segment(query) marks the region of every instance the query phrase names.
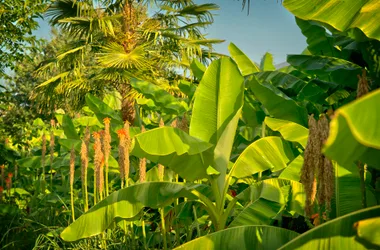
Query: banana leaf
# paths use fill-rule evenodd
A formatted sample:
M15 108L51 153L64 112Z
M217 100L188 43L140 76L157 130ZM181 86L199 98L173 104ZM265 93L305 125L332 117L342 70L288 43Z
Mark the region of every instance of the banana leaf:
M256 64L249 59L235 44L231 43L230 43L228 47L228 49L232 57L238 66L240 71L243 76L251 75L252 74L260 71L260 70L256 65Z
M299 182L274 178L275 179L269 179L255 183L237 195L238 200L249 202L231 223L229 227L248 225L270 224L281 211L285 210L292 214L297 213L303 215L304 212L305 196L303 185Z
M109 228L116 218L127 219L132 219L136 217L144 207L157 208L163 207L170 204L179 197L186 197L190 200L196 199L197 197L191 193L191 189L202 188L202 185L186 185L168 182L148 182L146 183L136 184L112 193L107 197L98 203L62 231L61 238L66 241L73 241L97 235Z
M293 160L294 156L289 144L283 140L279 137L269 136L271 137L265 137L258 140L249 145L240 155L234 164L231 170L231 176L238 178L242 178L250 176L254 174L262 172L266 170L270 170L274 172L285 168L289 162Z
M228 250L249 250L253 249L258 250L276 249L293 239L299 234L289 230L271 226L240 226L226 229L215 233L204 236L184 244L174 249L177 250L200 250L198 249L217 250L221 249Z
M380 129L379 131L380 111L378 108L380 105L380 90L375 90L359 99L344 106L336 110L334 117L330 124L330 134L324 148L324 154L330 158L338 162L340 165L345 166L349 165L358 160L380 169Z
M244 79L234 61L231 58L225 57L220 59L213 61L206 71L196 91L189 132L191 136L198 138L213 145L212 152L205 158L206 166L210 165L219 172L219 176L215 177L221 194L224 187L226 173L228 165L239 118L243 104L244 86Z
M201 153L212 147L212 145L191 136L179 129L170 127L163 127L154 129L136 135L132 143L132 150L131 154L141 158L146 158L153 162L158 163L170 168L184 178L190 181L198 179L207 178L207 166L204 164Z
M289 121L277 119L269 117L266 117L264 123L265 121L266 125L274 131L279 131L284 139L288 141L297 142L301 144L304 149L305 147L307 142L308 136L308 129L296 123Z
M261 102L270 115L275 118L287 120L292 121L299 124L303 126L307 126L307 118L308 116L306 108L301 106L296 102L292 99L287 96L274 86L270 84L266 83L260 83L255 76L251 76L246 84L254 94L257 100Z
M380 206L376 206L371 208L360 210L335 219L325 223L312 229L292 240L280 248L280 250L303 249L307 250L312 249L326 250L335 249L354 249L358 250L365 249L373 249L373 247L366 242L361 241L357 239L357 234L354 226L358 221L378 216L380 213Z
M380 1L376 0L356 1L358 0L347 0L343 1L339 0L319 1L317 2L313 0L284 0L283 5L294 15L305 20L312 20L325 23L342 32L348 31L351 29L358 28L363 31L367 37L380 40L380 23L377 21L380 20Z

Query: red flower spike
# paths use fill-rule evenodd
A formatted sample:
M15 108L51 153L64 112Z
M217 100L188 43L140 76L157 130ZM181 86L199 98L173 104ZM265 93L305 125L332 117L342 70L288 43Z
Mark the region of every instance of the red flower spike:
M106 124L110 124L111 118L106 117L106 118L103 119L103 122Z

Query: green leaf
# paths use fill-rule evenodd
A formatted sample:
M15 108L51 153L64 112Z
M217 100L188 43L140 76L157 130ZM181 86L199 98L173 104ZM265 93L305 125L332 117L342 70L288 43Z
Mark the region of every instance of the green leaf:
M345 60L333 57L324 56L308 55L287 55L287 62L297 69L306 72L306 73L318 75L318 77L323 77L336 83L356 89L358 80L357 75L361 73L361 67L355 64Z
M307 38L308 50L314 55L321 55L328 56L339 57L340 53L338 49L334 47L335 41L332 35L329 35L324 27L317 23L313 21L307 21L296 17L296 22L300 29L303 35Z
M266 82L270 83L274 86L295 94L295 95L300 92L303 87L307 85L307 83L299 78L295 76L285 73L278 71L267 71L263 72L260 72L255 74L255 75L260 82Z
M356 240L357 236L354 226L355 223L361 220L374 217L380 215L380 206L376 206L371 208L360 210L335 219L327 222L310 230L294 239L278 249L284 250L289 249L318 249L322 250L335 249L355 249L359 250L369 249L367 246Z
M20 195L29 195L27 196L31 195L29 192L22 188L12 188L11 193L16 193Z
M211 144L190 136L184 132L182 130L170 127L161 127L144 132L135 136L132 147L133 147L131 154L141 158L145 157L146 158L153 162L157 162L172 169L182 177L190 181L192 181L196 179L207 178L207 167L203 162L201 153L212 147Z
M79 126L87 127L88 125L89 127L96 126L102 128L105 126L101 123L99 121L96 117L92 116L81 116L81 117L74 119L73 122L76 127Z
M163 89L149 82L132 79L130 85L135 89L146 97L152 99L156 105L161 107L166 113L171 114L176 114L178 115L186 112L187 108L183 106L181 102L180 102L173 96L167 92Z
M117 91L114 91L109 94L106 94L103 99L103 102L113 109L114 110L120 110L121 108L121 102L122 98L121 94Z
M376 217L376 218L367 219L359 221L357 225L357 233L358 237L371 243L375 245L380 246L380 217Z
M265 121L266 125L274 131L279 131L284 139L288 141L297 142L301 144L304 149L305 147L307 142L308 136L308 129L296 123L289 121L277 119L269 117L266 117L264 123Z
M74 222L64 229L61 235L62 239L66 241L75 241L84 238L86 238L100 234L109 227L116 218L128 219L132 219L137 216L144 207L157 208L163 207L171 203L178 197L186 197L191 200L197 199L191 192L191 190L203 185L184 185L176 183L166 182L148 182L146 183L136 184L118 191L114 192L91 208L90 210L81 216Z
M266 83L260 84L254 75L247 83L247 85L255 95L256 99L260 101L268 111L270 115L276 118L286 120L292 121L301 125L307 126L307 122L308 116L306 108L300 106L293 100L272 85Z
M41 156L33 156L29 157L26 157L16 161L17 163L20 167L36 169L41 167Z
M285 0L283 4L293 15L305 20L313 20L328 24L338 30L344 32L354 28L358 28L364 32L367 37L380 40L380 23L377 21L380 20L380 2L377 0L368 0L364 1L348 0L345 1L337 0L322 1L316 2L312 0Z
M238 66L240 71L243 76L251 75L252 74L260 71L260 69L234 44L232 43L230 43L228 47L231 56L234 60Z
M329 105L333 105L339 102L340 100L348 98L350 96L350 92L344 89L339 89L325 99L326 101Z
M215 145L214 154L213 158L216 159L213 166L221 174L217 177L218 187L222 190L224 185L226 172L237 127L237 124L243 103L244 84L244 79L236 65L230 58L225 57L220 59L213 61L206 71L197 89L193 108L190 126L190 135Z
M62 127L64 131L65 135L68 139L80 139L80 138L75 129L73 122L69 116L64 114L62 122Z
M306 85L305 85L299 93L298 92L297 99L300 101L306 100L310 102L323 104L326 100L324 99L328 98L326 91L320 87L312 81L311 81Z
M252 185L240 193L237 198L241 200L248 201L248 205L243 210L232 222L229 227L241 226L242 225L270 224L277 215L280 212L285 209L291 212L297 212L302 215L304 210L305 196L303 186L301 183L293 181L277 179L266 179L268 180L261 181ZM289 187L287 194L284 194L284 187Z
M77 153L79 153L81 149L81 145L82 141L79 139L68 139L60 138L58 142L59 142L60 146L61 145L65 148L70 151L73 147Z
M180 80L178 85L179 89L191 99L193 97L196 90L196 85L188 81L182 80Z
M242 192L237 195L237 199L250 202L260 198L273 202L282 203L286 202L286 210L295 213L302 215L304 214L304 209L306 196L305 195L304 189L302 184L296 181L279 179L280 178L272 178L254 184L250 186ZM283 189L286 187L291 187L287 190ZM283 198L280 194L280 188Z
M45 127L45 124L41 118L36 118L33 122L33 126L38 126Z
M157 107L152 99L147 99L149 98L140 97L142 98L137 98L135 99L137 104L141 106L143 106L144 109L149 110L157 110Z
M241 226L227 229L201 237L180 246L174 249L197 250L201 249L214 250L222 249L227 250L245 250L252 249L259 250L276 249L283 245L287 242L296 237L298 233L289 230L271 226Z
M264 137L254 142L247 147L240 155L233 166L231 170L231 176L238 178L242 178L250 176L257 173L262 172L269 169L274 172L283 169L287 166L287 163L293 160L294 156L291 149L289 145L279 137Z
M324 149L324 154L330 158L337 161L340 165L345 166L359 160L372 166L380 168L380 129L379 131L380 111L378 108L380 104L380 90L376 90L357 100L336 110L334 117L330 124L330 134Z
M265 113L264 112L261 108L261 104L257 101L254 99L253 95L246 91L245 90L244 97L244 102L242 110L242 114L241 118L246 125L252 128L255 128L256 126L261 125L265 117Z
M298 181L300 181L301 171L301 169L303 165L304 159L302 155L299 155L285 168L278 178L289 180Z
M272 71L276 70L276 69L273 63L273 58L272 54L271 54L267 52L262 58L260 63L260 67L261 71Z
M200 81L202 78L206 69L206 68L201 62L196 59L194 59L190 65L190 67L195 77Z
M0 205L0 216L4 216L8 217L17 215L22 211L16 206L18 205L1 204ZM3 191L4 193L7 191Z
M333 214L335 211L335 216L338 217L358 210L362 208L362 193L360 189L360 181L359 172L357 166L353 164L342 166L339 165L335 162L333 162L335 169L335 191L334 195L333 206ZM367 191L367 205L368 207L376 205L376 199L371 191Z
M99 121L102 123L104 118L109 117L107 118L111 118L111 124L116 124L123 125L123 122L121 116L118 112L115 111L101 100L98 98L90 94L87 94L85 98L86 99L86 103L90 109L94 112Z

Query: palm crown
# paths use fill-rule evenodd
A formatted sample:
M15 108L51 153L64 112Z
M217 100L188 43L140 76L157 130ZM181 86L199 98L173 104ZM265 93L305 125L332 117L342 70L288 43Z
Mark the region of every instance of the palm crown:
M129 85L130 79L135 78L146 80L162 86L163 88L176 95L180 94L175 85L175 77L170 77L188 69L192 60L196 58L204 62L213 59L217 54L212 52L212 45L223 40L208 39L201 33L202 29L214 22L210 11L217 10L218 6L214 4L207 4L197 5L188 0L180 1L156 1L152 3L143 1L96 1L58 0L53 3L47 12L51 24L60 28L67 38L67 42L53 58L41 64L37 72L47 80L38 85L33 97L43 99L46 107L56 107L57 100L69 99L80 108L81 98L85 92L101 93L109 89L117 89L124 98L122 109L124 120L133 121L134 112L133 101L137 94ZM149 17L148 12L155 13ZM163 80L168 78L173 80Z

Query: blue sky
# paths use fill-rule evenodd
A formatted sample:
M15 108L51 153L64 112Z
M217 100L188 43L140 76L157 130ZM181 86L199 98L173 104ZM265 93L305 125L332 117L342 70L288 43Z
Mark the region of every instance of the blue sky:
M276 64L286 61L286 54L298 54L302 52L306 46L306 41L295 22L294 16L289 12L276 0L251 0L250 12L247 16L247 10L242 10L242 2L234 0L195 0L196 3L203 3L212 2L220 5L220 10L215 12L214 20L214 24L207 29L208 38L214 38L227 40L222 44L216 45L215 50L220 53L228 54L228 43L233 42L255 62L260 62L261 58L267 51L274 55L274 60ZM36 33L39 37L49 38L50 28L46 22L40 22L40 28Z
M218 52L228 54L228 45L231 41L236 45L251 58L254 62L260 62L261 58L267 51L274 55L274 60L277 64L286 61L286 54L299 54L307 47L306 39L302 34L295 21L294 16L275 0L251 0L250 13L248 16L245 8L242 12L242 1L230 0L213 1L221 7L214 19L214 23L208 30L209 38L218 38L226 40L226 42L215 47ZM205 4L205 0L197 1Z

